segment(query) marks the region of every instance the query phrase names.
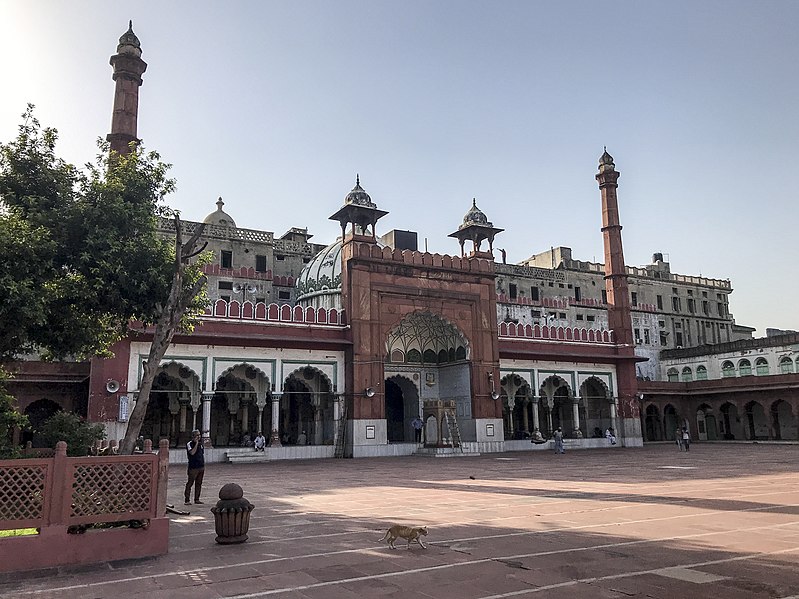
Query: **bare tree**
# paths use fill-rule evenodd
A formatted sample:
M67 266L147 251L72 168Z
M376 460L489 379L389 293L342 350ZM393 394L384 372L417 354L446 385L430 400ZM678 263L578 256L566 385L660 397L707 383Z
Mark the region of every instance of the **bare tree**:
M144 365L138 398L130 416L125 436L120 446L120 453L127 454L132 453L141 429L149 402L151 389L162 360L176 332L193 330L194 321L192 317L204 306L198 305L198 300L202 297L207 280L196 262L190 260L203 252L207 244L199 242L205 227L204 223L199 224L187 242L182 242L182 231L180 217L175 213L175 251L173 277L170 292L166 303L157 307L158 317L155 324L152 341L147 360Z

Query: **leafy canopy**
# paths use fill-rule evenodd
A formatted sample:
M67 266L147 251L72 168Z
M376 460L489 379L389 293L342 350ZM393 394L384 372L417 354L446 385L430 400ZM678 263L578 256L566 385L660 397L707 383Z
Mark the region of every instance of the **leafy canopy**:
M96 161L81 170L56 156L57 130L41 127L29 104L15 141L0 145L0 254L9 258L0 262L0 363L25 352L38 352L47 358L83 357L104 354L110 345L124 336L132 319L149 325L157 321L169 296L175 267L175 243L158 235L158 219L172 215L162 202L176 185L167 175L169 168L155 152L146 153L141 146L133 146L127 155L111 154L103 141ZM185 277L187 288L202 277L200 265L194 264ZM205 296L201 292L191 305L187 315L196 315L204 306Z

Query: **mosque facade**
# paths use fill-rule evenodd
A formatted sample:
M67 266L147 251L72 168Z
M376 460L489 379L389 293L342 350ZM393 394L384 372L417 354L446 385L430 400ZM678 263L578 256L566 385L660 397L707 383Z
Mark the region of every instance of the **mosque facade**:
M314 243L307 228L293 228L282 235L239 227L221 199L203 223L183 221L184 234L203 226L202 236L214 258L205 268L211 303L192 334L175 336L155 379L142 432L146 438L168 438L173 447L183 447L193 428L201 429L210 461L242 459L252 452L240 446L261 431L270 441L263 459L451 454L541 449L559 426L574 447L608 447L603 433L611 427L623 446L640 446L646 440L665 440L678 426L707 431L708 419L687 388L670 386L688 358L696 362L691 371L699 375L697 356L679 354L683 350L751 342L752 329L736 324L729 308L730 281L672 274L663 254L655 254L651 265L636 268L625 265L617 193L619 173L610 154L603 153L595 176L599 186L598 210L605 251L604 263L574 260L568 247L551 248L518 264L506 264L493 242L501 232L474 201L451 236L460 243L460 255L433 254L417 250L415 232L393 230L378 237L378 222L388 215L367 192L359 180L330 218L340 224L342 236L328 244ZM13 390L35 422L56 409L72 409L105 426L110 439L121 439L137 396L152 331L143 330L113 347L114 358L53 367L30 361L19 372ZM112 148L123 153L136 138L139 88L146 65L141 58L141 45L130 27L111 60L116 88L110 141ZM757 432L746 423L737 428L738 438L798 438L795 414L799 411L794 370L782 406L777 408L777 420L758 414ZM160 221L163 235L174 236L174 221ZM731 423L750 408L735 405ZM422 421L421 442L413 424Z

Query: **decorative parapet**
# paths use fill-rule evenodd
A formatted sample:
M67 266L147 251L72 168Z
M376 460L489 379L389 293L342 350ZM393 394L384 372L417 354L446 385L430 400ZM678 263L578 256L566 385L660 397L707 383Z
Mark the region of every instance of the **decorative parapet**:
M204 274L208 275L247 279L266 280L266 281L273 280L273 274L271 269L264 272L258 272L252 267L230 268L224 268L217 264L206 264L202 269Z
M561 341L582 343L611 344L615 343L612 331L606 330L554 326L528 325L504 322L499 324L499 338L515 338L532 339L548 341Z
M345 314L343 310L297 306L286 304L279 305L275 303L267 304L262 302L254 303L249 301L241 302L237 300L226 301L221 298L205 311L204 318L237 320L270 323L315 325L324 326L346 326Z
M278 239L279 240L274 240L274 251L280 253L292 254L315 255L318 251L318 246L316 250L313 244L295 241Z
M509 275L521 277L532 278L556 282L565 282L566 276L565 271L535 267L507 264L496 264L495 269L498 274Z
M729 279L724 280L686 275L682 275L658 270L648 269L644 267L625 266L626 274L635 277L659 280L731 290L731 283ZM603 263L596 263L587 261L571 260L563 260L563 267L566 269L586 272L605 273L605 267Z
M264 243L274 243L274 235L272 232L247 229L210 224L206 224L203 233L203 238L210 238L242 241ZM159 229L161 232L174 234L175 228L175 224L174 220L162 217L159 221ZM190 221L181 221L182 232L184 236L191 235L201 223Z
M590 298L586 298L578 301L568 297L545 297L538 301L534 301L527 297L523 296L518 296L514 299L510 299L507 294L497 294L497 302L503 304L523 305L537 307L544 307L556 309L566 309L570 306L576 306L603 309L607 309L608 305L598 300Z
M389 247L381 247L375 244L356 242L351 242L354 246L351 253L353 257L374 259L388 261L417 266L447 269L452 269L473 272L493 273L495 264L492 260L481 258L472 258L446 255L408 250L393 249Z

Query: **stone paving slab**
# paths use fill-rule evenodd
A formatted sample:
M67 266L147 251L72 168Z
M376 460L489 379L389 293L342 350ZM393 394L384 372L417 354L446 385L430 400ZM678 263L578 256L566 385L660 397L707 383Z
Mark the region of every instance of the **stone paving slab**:
M0 577L0 597L18 599L145 597L149 599L212 598L349 599L393 598L450 599L560 598L751 599L799 599L799 495L796 491L799 448L795 445L694 444L690 453L679 453L673 445L565 453L535 452L433 460L418 457L270 462L254 464L212 464L207 467L203 495L206 505L188 507L189 516L171 516L170 554L156 558ZM211 508L221 485L236 481L256 508L252 513L249 542L234 546L216 545ZM378 540L393 523L429 526L426 549L399 541L394 552ZM185 470L178 466L170 470L169 501L181 508Z

